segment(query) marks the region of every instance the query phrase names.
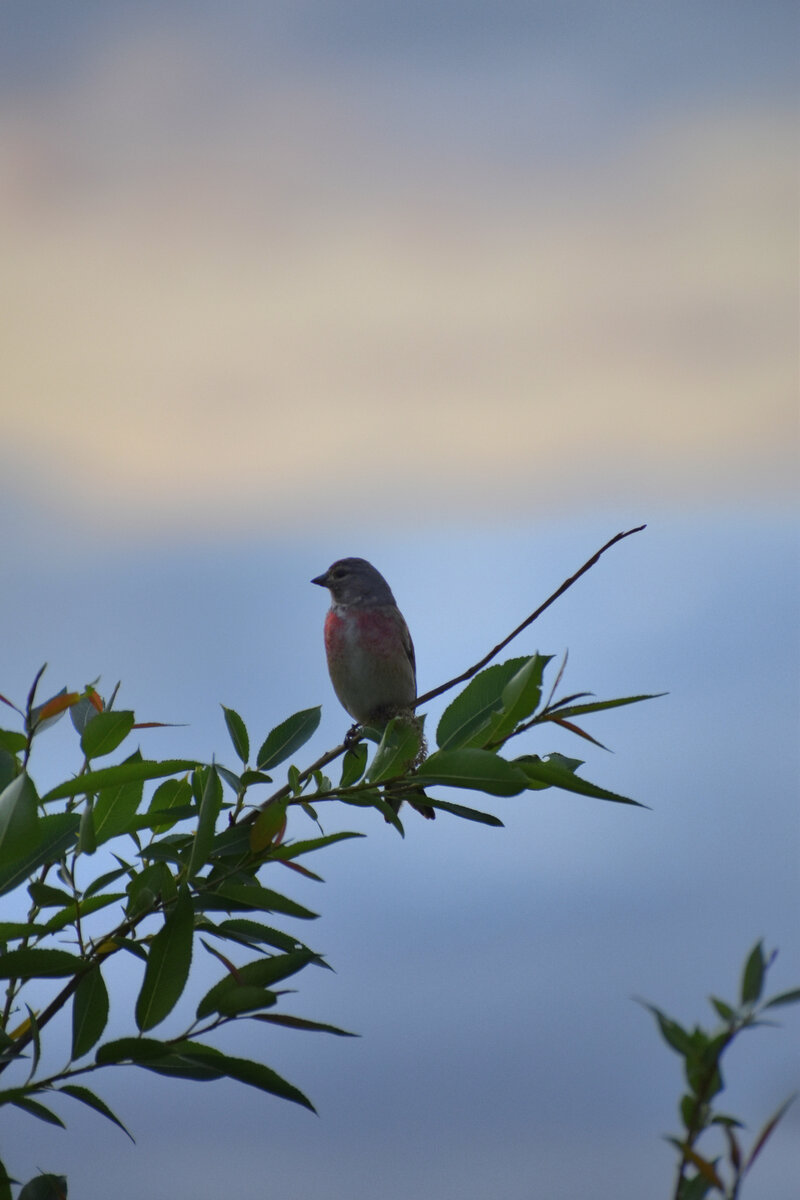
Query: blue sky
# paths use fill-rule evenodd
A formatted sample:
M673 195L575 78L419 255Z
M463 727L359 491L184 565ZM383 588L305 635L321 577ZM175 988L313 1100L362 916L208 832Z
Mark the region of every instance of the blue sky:
M320 1118L231 1085L185 1086L124 1070L97 1085L138 1137L136 1148L90 1113L66 1112L70 1134L12 1119L2 1149L18 1173L61 1169L88 1200L173 1190L205 1200L270 1181L290 1199L593 1197L616 1200L668 1194L680 1071L634 994L689 1022L708 1019L707 994L732 996L744 955L758 937L780 948L773 988L797 986L798 778L796 236L790 5L234 5L171 5L4 6L0 215L9 236L2 287L6 381L0 438L3 650L0 693L20 698L45 659L52 691L102 676L142 718L187 723L146 735L152 754L228 755L220 702L239 709L256 739L292 711L322 702L324 716L307 758L338 742L347 724L327 681L321 637L325 598L307 582L341 554L365 555L387 576L412 629L425 690L477 659L616 531L647 521L648 529L615 549L508 652L570 653L566 687L606 695L669 691L651 704L595 717L591 729L614 753L586 749L586 776L649 804L649 812L549 792L491 803L506 829L408 819L406 839L356 810L326 813L326 826L368 832L319 856L324 886L298 880L292 893L323 915L304 935L337 969L301 977L294 1011L360 1032L359 1041L253 1031L226 1044L257 1053L314 1099ZM760 1031L733 1052L726 1105L756 1127L798 1083L798 1016L787 1009L783 1031ZM753 1194L789 1200L799 1117L791 1112L753 1173ZM43 780L76 765L67 722L60 723L37 764ZM120 1019L139 982L133 965L116 980ZM561 735L530 750L583 753ZM195 962L197 991L211 968Z

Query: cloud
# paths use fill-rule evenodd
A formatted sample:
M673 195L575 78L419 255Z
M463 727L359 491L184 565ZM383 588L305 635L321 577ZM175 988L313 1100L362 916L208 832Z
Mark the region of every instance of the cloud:
M92 524L208 526L233 520L270 527L369 513L384 520L419 510L474 514L655 497L680 504L755 493L784 496L793 485L796 426L793 121L779 106L681 109L582 156L523 155L503 164L481 143L439 156L423 136L382 140L379 118L389 94L376 80L275 71L268 82L205 92L210 57L164 37L134 41L67 86L5 119L6 168L0 218L10 234L1 287L6 390L0 458L22 491Z

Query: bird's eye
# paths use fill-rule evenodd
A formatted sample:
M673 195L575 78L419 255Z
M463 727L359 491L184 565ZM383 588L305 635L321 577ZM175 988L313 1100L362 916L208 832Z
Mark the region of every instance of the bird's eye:
M333 579L342 579L347 573L346 568L341 567L337 567L332 571Z

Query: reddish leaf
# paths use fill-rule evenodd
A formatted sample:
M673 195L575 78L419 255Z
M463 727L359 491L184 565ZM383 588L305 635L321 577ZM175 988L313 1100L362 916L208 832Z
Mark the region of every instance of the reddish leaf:
M80 695L76 691L71 693L64 693L53 697L42 706L37 715L37 721L40 722L58 714L75 704L80 699Z
M282 859L278 859L283 865L297 872L306 877L316 881L323 882L322 877L316 874L307 868L293 861Z
M575 724L565 719L555 716L548 719L562 727L592 743L600 748L607 750L608 748Z
M240 985L243 983L239 970L233 962L203 939L201 939L202 944L207 951L222 962L231 975L235 978Z
M705 1159L694 1151L691 1147L684 1143L680 1143L680 1148L686 1160L692 1163L704 1178L715 1187L724 1192L724 1184L717 1173L714 1164Z
M783 1103L777 1111L767 1123L761 1131L751 1151L746 1164L744 1170L748 1171L757 1157L766 1142L785 1113L796 1098L797 1093L794 1093Z
M731 1164L736 1172L739 1173L741 1166L741 1154L739 1144L733 1131L729 1126L725 1125L723 1131L728 1142L729 1150L729 1157Z
M153 721L148 722L138 722L131 727L135 729L140 729L162 727L184 727L179 723L172 723Z

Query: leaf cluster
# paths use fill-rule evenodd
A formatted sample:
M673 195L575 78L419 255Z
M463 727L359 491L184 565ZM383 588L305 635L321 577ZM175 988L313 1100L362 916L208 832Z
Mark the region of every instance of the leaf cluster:
M581 760L558 754L504 753L512 740L541 726L556 725L588 742L600 745L575 719L649 697L591 701L584 692L554 700L564 667L543 700L543 677L551 659L535 653L486 666L523 629L632 529L612 539L482 661L422 700L469 681L439 719L434 752L427 754L423 714L401 713L381 729L357 728L339 745L304 767L293 761L320 725L319 706L295 713L255 740L235 708L222 709L236 764L147 757L131 739L160 723L137 720L133 711L116 707L117 687L104 699L94 683L37 701L44 666L36 675L24 705L0 698L17 715L19 728L0 729L0 896L14 896L17 919L0 920L0 979L6 989L0 1005L0 1101L49 1124L64 1125L58 1110L63 1096L84 1104L126 1131L124 1124L81 1078L123 1063L156 1074L207 1082L226 1077L311 1109L308 1097L264 1063L232 1057L207 1040L227 1025L247 1020L281 1028L353 1036L338 1027L285 1011L286 983L309 967L328 967L322 955L282 927L285 920L307 922L317 915L283 891L287 873L320 882L320 876L300 860L361 832L324 833L319 806L330 802L375 810L402 834L401 807L501 826L500 817L452 799L454 789L507 798L551 788L628 805L638 803L580 777ZM43 734L68 712L80 748L77 769L44 793L36 786L30 759ZM104 1041L112 1002L119 1003L109 978L121 954L141 963L141 982L130 1002L131 1035ZM71 1043L66 1065L50 1074L43 1066L43 1047L52 1019L64 1009L71 1014ZM221 973L186 1017L189 976L198 952L209 956ZM64 1177L41 1174L22 1188L21 1200L67 1195ZM289 814L314 821L312 837L289 836ZM0 1162L0 1200L10 1200L13 1181ZM325 772L341 758L336 780Z
M498 827L504 823L495 815L429 792L434 787L482 792L494 797L509 797L552 787L597 799L642 807L639 802L590 782L576 773L584 761L554 752L543 756L527 753L510 758L501 753L512 739L539 726L557 726L593 744L605 747L576 723L574 718L654 698L651 694L607 700L587 700L588 692L552 699L563 670L559 671L549 697L543 701L543 675L552 657L536 654L509 659L481 670L445 710L436 728L436 749L428 755L424 735L424 716L398 715L381 730L365 728L304 771L289 770L289 782L263 803L254 824L253 845L257 847L270 837L275 823L288 805L299 804L316 820L318 804L332 800L377 810L402 834L404 830L397 811L404 799L414 808L423 808ZM310 729L312 710L294 715L281 728L287 741ZM339 783L334 783L322 770L341 755L343 760ZM252 774L246 770L239 778L226 776L234 788L246 783ZM265 762L258 756L258 770L264 770ZM376 745L371 761L368 743ZM235 736L243 747L240 730Z
M678 1105L683 1129L680 1135L666 1138L679 1154L673 1200L701 1200L710 1195L718 1195L727 1200L738 1200L743 1181L794 1098L787 1099L761 1128L748 1153L742 1147L739 1131L745 1127L739 1119L716 1110L715 1099L724 1090L721 1059L735 1039L746 1029L775 1024L762 1015L769 1010L800 1002L800 988L784 992L761 1001L767 972L775 957L775 952L766 957L760 940L749 953L742 972L738 1003L732 1005L712 995L710 1002L722 1024L710 1031L697 1026L689 1031L654 1005L644 1002L644 1006L653 1014L663 1041L682 1058L687 1089ZM698 1150L699 1139L715 1130L723 1136L725 1153L712 1158Z
M285 817L256 851L251 845L251 829L229 821L249 786L271 781L261 769L244 779L216 765L176 759L146 760L138 748L111 766L105 763L135 730L152 727L155 722L137 723L132 712L113 709L91 685L81 692L64 691L36 706L34 684L25 707L13 706L22 719L23 730L0 730L0 896L27 895L27 919L0 921L0 978L5 988L0 1025L0 1073L6 1076L0 1100L48 1123L64 1126L52 1103L65 1096L83 1103L128 1132L102 1099L75 1078L124 1062L155 1073L207 1081L227 1077L312 1109L308 1097L266 1065L228 1056L203 1039L222 1027L240 1020L255 1020L285 1028L353 1036L335 1026L278 1010L286 992L280 985L310 965L327 966L321 955L268 920L273 914L307 922L316 914L261 878L266 867L274 875L288 868L319 880L296 859L360 833L343 832L294 842L285 837ZM78 772L40 796L29 768L35 738L69 710L83 759ZM111 1008L107 978L120 952L143 963L142 981L131 1008L137 1035L103 1042ZM147 1035L172 1016L186 990L195 949L200 948L221 966L221 977L200 999L186 1027L159 1039ZM51 1075L41 1071L43 1034L53 1017L65 1007L72 1012L72 1037L67 1066ZM320 716L279 726L265 738L258 762L277 765L310 735ZM63 1177L38 1175L20 1195L57 1195ZM236 748L245 750L247 736L240 718L228 709L224 715ZM11 1178L0 1163L0 1200L11 1196ZM26 999L49 989L51 998L44 1005ZM234 781L235 799L225 798L223 782Z
M399 810L404 801L428 815L435 811L499 827L499 817L443 797L438 789L472 790L501 798L554 787L606 800L636 803L578 777L579 760L558 755L505 757L501 752L511 739L537 725L555 723L591 741L574 717L646 698L577 704L582 696L542 702L542 679L550 659L534 653L481 670L445 710L436 729L437 750L426 757L423 716L398 716L382 730L365 729L304 770L289 761L312 737L321 719L318 706L296 713L266 733L253 756L246 722L233 708L223 706L223 716L238 765L143 757L140 748L125 751L125 741L156 722L137 722L133 711L114 708L117 690L105 701L93 685L36 702L38 674L24 707L0 698L21 717L22 730L0 730L0 896L27 890L27 919L0 922L0 980L6 981L0 1033L0 1074L9 1074L0 1100L50 1124L64 1124L50 1103L61 1095L77 1100L124 1128L119 1118L78 1077L123 1062L158 1074L207 1081L226 1076L310 1108L304 1094L264 1064L229 1057L203 1039L227 1024L243 1020L343 1035L347 1031L279 1010L285 993L280 985L309 966L327 966L321 955L264 917L310 920L317 915L273 885L285 869L317 881L321 877L297 860L359 833L323 833L317 810L324 801L374 809L402 833ZM40 734L68 711L77 736L82 760L77 772L40 795L30 769L31 753ZM107 976L120 953L140 959L144 972L132 1006L136 1036L102 1041L111 1011ZM197 947L219 962L223 974L198 1002L189 1024L170 1035L151 1036L174 1012L185 992ZM72 1010L72 1038L68 1064L54 1075L41 1072L41 1038L54 1015L66 1006ZM298 807L319 826L311 838L287 837L288 811ZM342 759L337 783L322 770L338 756ZM25 998L50 986L50 1000L39 1006ZM282 765L287 780L261 799ZM0 1200L11 1194L0 1178Z

